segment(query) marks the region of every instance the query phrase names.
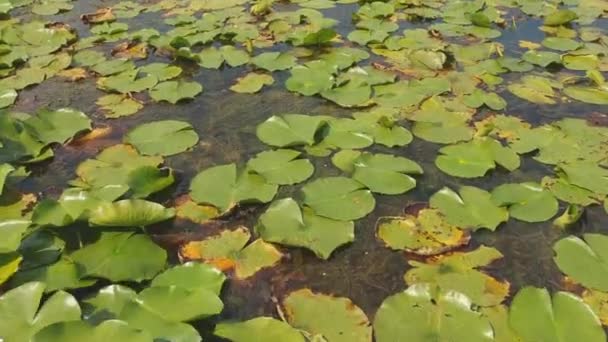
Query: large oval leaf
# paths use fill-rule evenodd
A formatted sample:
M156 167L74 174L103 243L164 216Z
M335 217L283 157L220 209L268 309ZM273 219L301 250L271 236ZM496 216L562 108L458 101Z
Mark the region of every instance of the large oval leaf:
M303 335L297 330L293 328L288 324L282 321L269 317L256 317L256 318L241 322L226 322L217 324L214 331L214 335L236 342L305 342Z
M166 208L160 204L148 201L136 199L130 200L123 200L112 203L104 203L100 205L90 213L89 223L100 226L125 227L141 227L167 220L175 216L175 211L171 208Z
M302 189L304 196L304 203L315 211L318 215L337 220L343 220L345 221L358 219L363 217L370 213L375 207L375 200L370 191L365 189L362 184L349 178L341 177L329 177L318 179L305 185Z
M169 120L164 120L143 124L128 132L123 141L135 146L139 152L145 155L157 155L168 156L180 153L192 147L198 142L199 138L197 134L189 123L181 121Z
M553 247L556 254L554 259L559 269L575 281L587 287L602 291L608 291L608 236L600 234L584 234L584 241L578 237L572 236L567 237L558 241Z

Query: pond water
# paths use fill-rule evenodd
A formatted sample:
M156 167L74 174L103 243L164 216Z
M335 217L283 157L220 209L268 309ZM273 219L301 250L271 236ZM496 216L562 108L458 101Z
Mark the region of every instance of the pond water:
M74 82L58 75L17 90L19 97L0 114L8 117L9 112L35 113L42 108L57 109L67 107L86 113L94 129L105 129L105 134L92 139L79 139L87 133L79 132L73 142L52 143L53 158L31 163L28 157L3 161L16 167L24 165L30 173L18 181L6 181L12 192L36 194L38 201L58 198L76 177L79 165L107 148L122 143L126 134L142 124L164 120L178 120L191 124L200 141L180 153L164 157L164 167L172 168L176 181L146 199L170 207L190 192L191 182L199 172L220 165L235 163L240 169L259 153L277 147L262 143L255 130L272 116L292 113L350 119L355 112L369 112L391 101L377 100L380 85L364 86L376 92L351 107L342 106L319 95L306 96L286 88L292 66L313 61L343 45L368 52L370 57L349 64L334 73L344 75L351 64L385 71L401 80L448 79L450 71L462 72L464 80L447 91L428 92L410 106L396 106L395 124L415 133L410 143L389 147L376 142L360 150L378 154L392 154L417 162L425 172L415 176L416 187L404 193L388 195L374 192L375 209L354 222L354 241L338 246L325 261L306 248L277 244L283 259L245 279L237 279L229 269L220 297L225 306L219 314L192 322L205 341L225 341L212 333L215 323L268 316L280 319L283 314L278 305L290 292L308 287L314 292L349 298L372 322L383 300L408 288L403 275L412 269L411 261L428 262L427 256L388 247L376 234L379 218L404 216L409 205L425 203L445 186L457 192L464 185L491 191L502 184L532 182L540 184L543 177L560 177L595 200L585 204L583 215L566 229L556 228L552 220L562 214L570 203L546 185L543 191L560 202L557 212L533 223L511 216L496 227L460 227L472 233L466 245L447 248L452 253L475 251L482 245L495 248L504 256L482 268L484 274L511 285L502 303L508 307L517 291L527 286L546 288L549 292L568 291L581 296L585 288L608 291L608 270L596 270L606 287L589 285L579 276L568 273L556 265L554 245L563 238L591 233L608 234L608 216L603 183L608 182L608 84L595 83L594 73L605 76L608 69L608 5L602 1L388 1L382 8L363 3L324 1L272 2L268 13L249 15L249 1L166 0L158 1L29 1L0 0L0 4L15 4L7 16L19 20L11 25L20 26L34 21L67 23L79 38L51 52L74 55L85 50L73 46L93 35L95 25L83 22L81 15L112 7L116 16L111 22L128 24L128 33L118 33L115 41L109 34L97 34L109 41L96 43L86 50L98 51L112 60L111 50L138 30L156 28L162 37L170 35L206 15L219 13L230 7L245 9L223 20L236 31L216 36L208 43L175 49L178 43L159 49L163 42L146 41L148 56L134 61L137 68L157 62L178 66L183 70L178 78L203 85L203 92L173 104L152 99L146 90L130 94L144 105L134 114L110 119L97 102L100 97L118 91L101 91L93 65L85 67L87 76ZM510 171L496 164L480 176L464 177L452 174L468 170L441 169L435 164L442 147L485 139L478 123L500 114L521 119L534 127L550 127L565 118L579 119L605 138L584 147L585 137L560 134L539 139L531 150L517 153L522 164ZM143 231L168 252L168 265L179 264L178 249L187 242L203 240L242 225L252 231L271 203L249 203L241 203L224 215L200 224L180 217L149 225ZM271 50L298 57L294 64L273 72L250 63L234 67L205 68L186 56L184 48L195 55L209 46L233 45L242 51L250 44L252 57ZM472 130L470 136L441 143L442 135L451 136L449 129L431 137L416 130L418 109L436 98L450 114L466 111L465 126ZM67 241L64 258L98 237L82 218L63 227L33 221L22 237L45 230ZM314 166L314 173L306 182L280 186L274 200L291 197L300 203L306 202L300 188L316 179L349 175L332 165L332 155L344 148L336 147L326 157L304 153ZM336 22L326 27L337 34L314 45L300 45L289 35L301 28L314 35L317 24L292 22L294 12L306 8ZM151 275L139 281L100 279L94 286L63 286L81 302L109 284L120 283L138 290L146 288ZM251 71L271 75L275 82L252 94L235 92L229 88ZM462 102L473 90L456 91L457 86L473 82L472 87L500 96L505 104L493 109L491 105L465 106ZM527 139L511 126L485 135L507 146ZM601 171L589 171L588 182L575 183L575 177L560 167L586 161ZM418 39L386 50L389 40L420 29L439 47ZM498 73L490 63L505 56L527 66L520 72L504 69ZM560 157L560 148L575 148L580 155L553 162L535 160L540 152ZM36 14L35 6L55 7L58 2L68 4L71 9L48 15ZM267 24L283 19L291 28L272 37ZM551 64L531 58L531 52L546 51L558 56ZM375 33L384 38L361 42L350 33L358 29L366 34ZM546 21L564 15L567 8L576 16L548 26ZM477 46L481 50L491 48L486 59L473 49L459 54L456 49ZM430 51L419 61L406 60L415 50ZM463 154L455 157L463 164L485 162ZM593 94L572 95L563 89L577 86ZM391 95L395 98L406 97L417 90L411 87ZM20 281L7 280L0 293L20 285ZM258 29L249 40L239 38L239 34L246 35L251 26ZM391 29L365 30L361 22ZM21 213L28 221L36 203ZM541 83L525 83L528 76L542 78ZM509 88L516 83L526 89L522 94ZM564 61L582 56L588 59L570 64ZM528 213L545 210L532 206L523 210ZM51 282L46 275L27 279ZM475 215L484 216L483 207L474 207ZM132 7L133 15L125 15L122 7ZM63 69L81 67L74 60ZM432 59L442 60L439 67L431 67ZM605 321L607 312L594 309ZM372 19L361 13L366 5ZM512 202L525 206L528 198ZM7 82L0 84L0 91L12 85ZM450 27L433 26L439 23L452 23ZM16 63L15 71L29 66ZM345 83L333 83L332 88L343 87ZM112 200L129 198L129 192ZM292 149L307 151L302 144ZM396 335L392 341L405 341ZM590 39L592 28L598 33Z

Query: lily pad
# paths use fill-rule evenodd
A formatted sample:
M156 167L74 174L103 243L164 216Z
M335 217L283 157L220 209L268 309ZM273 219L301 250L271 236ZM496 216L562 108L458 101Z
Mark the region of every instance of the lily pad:
M530 287L525 287L516 294L510 308L509 317L510 327L525 341L574 341L581 340L593 342L605 341L606 335L597 316L593 312L579 297L567 292L557 292L551 297L546 289Z
M433 336L436 340L443 341L455 340L460 341L493 341L493 330L488 319L473 309L470 299L463 294L455 291L443 291L432 285L426 284L415 284L402 292L391 296L384 300L377 312L374 321L374 332L376 341L381 342L395 341L395 337L405 338L412 342L421 342L428 341L429 336Z
M304 204L311 208L318 215L326 217L331 219L347 221L361 218L373 211L375 204L375 200L370 191L365 189L364 185L352 179L344 177L329 177L325 178L320 178L307 184L301 189L304 196Z
M248 93L252 94L257 92L261 90L265 85L271 85L275 82L271 75L252 72L237 80L237 83L230 87L231 90L240 93Z
M313 336L321 336L328 341L345 342L372 342L372 329L365 313L348 298L331 296L322 294L317 294L308 289L303 289L292 292L283 300L283 305L287 314L287 320L293 327L305 331Z
M551 26L557 26L561 25L566 24L578 18L578 15L574 11L567 9L561 9L550 13L546 16L544 21L544 25Z
M251 63L259 68L264 69L271 72L275 71L284 70L288 69L296 65L296 58L288 53L276 52L266 52L251 58Z
M491 194L484 190L470 186L465 186L459 189L460 195L449 188L445 187L430 197L430 204L431 208L437 208L446 218L448 222L464 229L471 229L476 230L480 228L485 228L494 231L501 222L507 221L509 215L507 209L498 206L493 203L491 199Z
M495 168L497 164L510 171L517 169L520 165L520 161L519 157L511 148L502 146L500 142L490 138L485 137L474 139L465 143L443 147L439 150L440 154L435 161L436 166L442 171L450 175L465 178L472 178L484 176L487 171Z
M127 95L110 94L101 97L97 100L96 104L101 107L104 111L107 118L116 118L131 115L136 113L144 107L140 102L134 99Z
M242 322L223 322L215 325L214 335L236 342L252 342L255 338L262 342L305 342L304 336L298 331L285 322L269 317L258 317Z
M90 224L100 226L123 227L142 227L167 220L175 216L174 210L170 208L166 208L160 204L138 199L131 199L129 200L123 200L112 203L104 203L91 212L89 220Z
M55 143L63 144L73 138L77 133L91 129L91 120L82 112L68 108L62 108L57 110L40 110L36 116L32 116L25 120L25 124L32 128L39 140L46 144Z
M165 265L167 256L165 251L159 247L146 235L129 232L103 232L97 241L73 252L70 258L82 268L83 275L108 279L115 282L128 280L133 281L140 281L153 278Z
M196 82L190 82L179 80L181 81L167 81L159 83L153 88L149 92L150 95L154 100L159 102L164 101L168 102L172 104L177 104L179 101L187 99L192 99L203 91L203 86Z
M350 221L338 221L318 216L311 210L307 208L301 209L293 199L287 198L273 202L264 214L260 216L256 230L259 235L266 241L293 246L308 248L321 258L328 259L332 252L338 247L354 240L354 224Z
M286 114L282 116L273 116L268 119L257 127L257 137L263 142L268 145L280 147L284 147L300 145L312 145L315 141L315 136L317 132L325 122L323 118L316 116L312 116L297 114Z
M0 338L7 341L29 341L37 332L46 327L58 322L72 321L80 319L81 313L78 303L74 297L68 293L61 291L57 292L41 303L45 287L43 283L35 282L31 282L8 291L0 297L0 330Z
M76 342L84 340L94 342L102 342L111 339L136 342L148 342L154 339L148 332L140 330L130 326L125 322L117 320L107 320L95 327L83 321L75 321L55 323L43 329L36 334L31 341L36 342L48 342L53 341Z
M589 288L602 291L608 291L608 256L605 251L608 244L608 237L600 234L583 234L584 240L574 236L570 236L560 240L555 244L553 248L556 254L554 259L559 269L575 281Z
M423 283L433 284L444 290L452 290L466 295L474 304L485 307L490 307L500 304L509 294L509 283L505 281L500 281L478 269L489 265L504 256L498 250L483 245L471 252L457 252L443 255L421 262L413 260L408 262L413 268L407 271L404 278L408 285Z
M224 212L235 206L240 202L249 201L255 201L265 203L270 202L274 197L278 189L277 185L268 183L264 177L260 175L252 173L246 169L237 175L237 168L235 164L228 164L226 165L215 166L201 172L194 177L190 185L191 196L194 201L213 205Z
M415 215L408 215L401 217L382 217L378 220L377 227L377 235L389 248L401 250L419 255L433 255L446 252L450 250L467 244L470 238L468 232L462 230L446 222L441 213L435 209L422 209Z
M18 93L13 89L0 89L0 108L5 108L12 105L15 101L17 99Z
M157 155L168 156L180 153L187 150L192 147L197 143L199 138L197 134L189 123L181 121L169 120L162 120L143 124L129 131L124 138L124 142L133 145L144 155Z
M270 184L285 185L297 184L309 178L314 173L314 167L308 159L298 159L301 153L297 151L284 149L261 152L248 162L248 167L253 171L263 176Z
M548 220L557 214L558 210L558 202L549 191L545 190L536 183L528 182L529 183L511 184L504 184L499 186L492 191L492 201L499 206L507 206L509 209L509 215L514 218L528 222L540 222Z
M218 235L213 236L201 241L193 241L183 245L180 249L180 257L190 260L202 260L224 270L234 269L236 277L240 279L245 279L250 277L262 269L273 266L280 261L282 255L273 245L258 239L249 244L248 243L252 236L245 227L240 227L234 231L224 230Z

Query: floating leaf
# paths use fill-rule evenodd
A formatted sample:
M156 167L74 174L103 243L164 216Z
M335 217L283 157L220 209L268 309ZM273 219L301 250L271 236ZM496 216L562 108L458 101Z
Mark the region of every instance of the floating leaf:
M608 105L608 91L602 88L589 87L577 86L570 86L564 88L564 94L570 97L583 102L599 105Z
M415 284L402 292L391 296L384 300L376 314L373 326L376 341L381 342L394 341L396 336L407 336L408 341L415 342L428 341L429 336L441 341L493 341L493 330L488 319L473 309L470 299L463 294L453 291L443 291L429 284Z
M511 148L502 146L501 143L493 139L484 137L475 139L465 143L443 147L439 150L440 154L435 161L436 166L442 171L450 175L465 178L472 178L484 176L488 170L494 169L497 164L510 171L517 169L520 165L520 161L519 157Z
M91 212L89 222L94 225L116 227L142 227L167 220L174 217L175 213L173 209L164 207L160 204L143 200L135 199L123 200L112 203L104 203Z
M554 88L561 88L561 86L546 78L535 76L525 76L517 83L513 83L508 86L508 90L515 95L530 102L541 104L556 104Z
M544 21L544 25L551 26L557 26L561 25L566 24L578 18L578 15L574 11L567 9L561 9L550 13L546 16Z
M314 167L308 159L296 159L302 154L298 151L283 149L261 152L248 162L248 167L253 171L263 176L270 184L285 185L297 184L309 178L314 173Z
M164 81L172 79L178 76L182 73L182 69L180 67L163 63L152 63L144 66L139 69L140 72L151 75L155 77L160 81Z
M296 58L288 53L274 52L266 52L252 58L251 63L255 65L259 68L267 70L271 72L275 71L288 69L296 65Z
M33 337L32 342L60 341L69 342L76 342L84 340L92 342L103 342L112 339L135 342L146 342L154 339L148 332L140 330L130 326L125 322L117 320L108 320L101 323L97 326L93 326L83 321L73 321L56 323L45 328L40 331Z
M199 83L182 81L166 81L160 83L150 90L150 96L156 101L166 101L176 105L180 100L191 99L203 91L203 87Z
M228 164L209 168L201 172L194 177L190 185L191 196L193 200L199 203L211 204L215 206L223 212L228 210L240 202L249 201L258 201L263 203L270 202L274 197L278 189L277 185L270 184L261 176L250 172L246 169L237 175L237 169L235 164Z
M490 307L500 304L509 294L509 283L505 281L500 281L478 270L503 257L499 250L481 245L478 249L468 252L456 252L439 256L429 259L424 263L412 260L408 263L414 267L406 272L404 279L408 285L423 283L435 284L443 290L452 290L466 295L474 304L486 307Z
M96 104L102 108L105 112L106 118L116 118L131 115L136 113L144 107L140 102L127 95L110 94L101 97L97 100Z
M334 80L333 74L313 64L310 63L306 66L297 65L290 70L292 76L286 80L285 85L289 91L296 92L306 96L311 96L322 92L329 89L333 86Z
M370 213L375 208L375 200L369 190L365 190L365 186L355 180L343 177L328 177L317 179L305 185L302 189L304 196L304 204L313 209L316 214L332 219L348 221L358 219L363 217Z
M504 184L497 187L492 191L492 201L499 206L507 206L509 209L509 215L514 218L528 222L540 222L548 220L554 216L558 210L558 203L551 193L535 183L529 182L517 184Z
M287 320L293 327L305 331L314 336L322 337L328 341L345 342L372 342L372 330L365 313L348 298L331 296L322 294L317 294L308 289L303 289L292 292L283 300L283 305L287 314Z
M217 208L209 205L199 205L189 199L189 196L179 197L176 201L177 206L175 208L177 218L186 219L196 223L203 223L208 221L220 215L220 213Z
M508 213L507 209L497 206L491 201L491 194L479 188L469 186L465 186L460 189L460 196L450 188L444 187L432 196L429 203L432 208L437 208L446 218L448 222L459 227L474 230L481 228L486 228L494 231L501 222L505 222L508 218Z
M79 320L81 313L78 303L74 297L67 293L62 291L57 292L50 297L42 305L41 302L45 286L43 283L35 282L31 282L10 290L3 294L0 298L0 338L7 341L28 341L40 330L54 323L68 321Z
M467 232L447 223L440 212L435 209L423 209L416 215L408 215L401 217L383 217L378 220L377 227L377 235L389 248L402 250L419 255L433 255L445 252L468 243L470 236Z
M548 290L532 287L525 287L516 294L511 305L509 316L509 324L515 332L520 335L523 341L576 341L581 340L593 342L606 341L606 336L598 318L593 312L579 297L567 292L556 292L551 299Z
M37 115L29 118L25 121L26 125L30 126L36 133L37 138L46 144L53 143L58 143L62 144L70 140L76 134L83 131L91 129L91 121L86 114L76 110L67 108L62 108L54 111L48 110L40 110Z
M77 250L71 254L71 259L82 267L83 276L89 276L103 278L116 282L129 280L134 281L140 281L153 278L165 265L167 256L165 251L152 242L148 236L131 232L102 232L98 240Z
M245 227L240 227L234 231L224 230L218 235L213 236L201 241L193 241L183 245L180 249L180 257L192 260L202 260L224 270L228 270L234 268L236 277L240 279L245 279L252 276L263 268L270 267L280 261L282 254L272 245L267 243L260 239L254 241L250 244L251 235Z
M238 79L236 84L230 87L231 90L240 93L248 93L252 94L257 92L261 90L265 85L271 85L275 82L271 75L256 73L252 72L243 77Z
M310 210L306 208L302 211L296 202L290 198L278 200L273 202L263 215L260 216L258 225L256 228L257 233L266 241L278 243L293 246L308 248L321 258L328 259L332 252L338 247L354 240L354 226L353 222L347 221L337 221L319 216Z
M269 317L258 317L242 322L227 322L216 324L214 332L215 335L235 342L250 342L253 336L263 341L272 342L305 342L303 335L297 330L293 328L288 324L282 321Z
M315 135L325 122L321 117L296 114L286 114L280 117L278 116L273 116L268 119L257 127L257 137L266 144L279 147L285 147L299 145L313 145L315 141Z
M199 138L197 134L189 123L181 121L169 120L163 120L142 124L128 132L124 138L124 142L133 145L144 155L157 155L168 156L180 153L192 147L197 143Z
M0 89L0 108L5 108L12 105L15 101L18 95L18 93L13 89Z
M608 257L605 252L608 245L608 237L600 234L583 234L584 241L576 236L570 236L560 240L555 244L553 248L556 254L554 259L559 269L575 281L580 283L587 287L602 291L608 291Z

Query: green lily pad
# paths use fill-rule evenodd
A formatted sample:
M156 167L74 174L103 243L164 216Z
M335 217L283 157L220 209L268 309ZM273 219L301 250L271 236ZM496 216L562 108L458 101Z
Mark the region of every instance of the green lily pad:
M596 55L592 54L582 55L567 54L562 56L562 61L565 67L571 70L585 70L585 71L597 69L600 63L600 59Z
M419 175L423 173L422 168L416 163L406 158L385 154L373 154L365 152L366 153L354 153L358 156L351 155L349 161L338 167L352 174L353 179L363 184L373 192L384 194L400 194L408 191L412 189L416 186L416 180L407 174L414 174ZM344 150L337 153L334 158L340 159L343 153L349 154L353 153L352 151Z
M128 200L123 200L112 203L104 203L91 212L89 220L90 224L99 226L122 227L142 227L167 220L174 217L176 212L171 208L166 208L160 204L138 199L130 199Z
M129 131L124 138L124 142L133 145L144 155L157 155L168 156L180 153L187 150L192 147L198 142L199 138L197 134L189 123L181 121L169 120L162 120L143 124Z
M271 85L274 83L274 79L271 75L252 72L243 77L238 79L236 84L230 87L231 90L240 93L248 93L252 94L257 92L261 90L265 85Z
M132 198L145 198L154 193L161 191L171 185L175 179L172 170L167 168L161 169L150 166L145 166L134 170L129 173L128 185L132 192Z
M419 255L433 255L445 252L463 245L467 244L470 238L468 232L460 230L458 227L451 225L445 221L442 214L437 209L423 209L416 215L406 215L402 217L381 217L377 223L377 237L381 240L389 247L393 249L401 250Z
M297 114L286 114L282 116L273 116L268 119L257 127L257 137L263 142L268 145L280 147L284 147L300 145L313 145L315 141L315 135L319 129L323 126L325 122L323 118L316 116L312 116Z
M605 252L605 248L608 244L608 237L600 234L583 234L584 240L574 236L570 236L560 240L555 244L553 248L556 254L554 260L561 271L578 283L590 288L602 291L608 291L608 257Z
M409 285L429 283L435 285L444 290L456 291L465 295L476 305L487 307L498 305L509 295L509 282L498 280L478 269L489 265L504 256L498 250L483 245L475 250L468 252L456 252L439 256L423 262L413 260L408 262L413 268L407 271L404 277L405 282Z
M84 340L95 342L101 342L111 340L116 340L138 342L148 342L153 341L153 337L148 332L140 330L130 326L125 322L117 320L107 320L95 327L83 321L73 321L56 323L45 328L40 331L32 338L31 342L48 342L53 341L76 342Z
M554 88L561 88L561 85L547 78L530 75L528 76L524 76L519 82L510 84L507 88L513 94L521 98L534 103L543 104L556 104L555 98L556 96Z
M157 102L165 101L176 105L179 101L187 99L192 99L203 91L203 86L196 82L190 82L179 80L181 81L167 81L159 83L149 91L150 96Z
M14 252L9 252L11 253L6 253L0 254L0 284L4 284L7 280L14 276L14 274L18 271L21 262L23 258L19 254Z
M325 90L321 92L321 96L343 107L351 107L364 106L369 104L372 93L372 88L365 82L350 81L335 88Z
M481 189L470 186L465 186L460 189L460 195L449 188L445 187L440 190L431 196L429 204L433 208L437 208L446 218L448 222L461 228L476 230L480 228L485 228L494 231L501 222L507 221L508 217L508 209L497 206L492 202L490 193Z
M514 218L528 222L540 222L548 220L557 214L558 210L558 201L551 193L535 183L528 182L517 184L504 184L497 187L492 191L492 201L497 205L502 207L505 206L509 208L509 215Z
M71 254L71 259L82 267L83 276L105 278L115 282L128 280L133 281L140 281L153 278L165 265L167 256L165 251L159 247L146 235L129 232L102 232L98 240L77 250Z
M46 286L45 293L51 293L58 290L75 289L93 285L98 281L95 279L82 279L79 267L72 261L66 258L61 258L53 264L27 269L21 270L11 278L10 286L18 286L30 282L43 282Z
M97 100L96 104L101 107L102 110L104 110L106 118L116 118L124 116L128 116L136 113L143 108L143 105L138 101L126 95L113 94L109 94L101 97Z
M290 185L299 183L309 178L314 173L314 167L308 159L298 159L301 153L297 151L284 149L261 152L248 162L248 168L264 177L270 184L285 185Z
M547 37L542 41L542 45L553 50L566 51L575 50L583 45L581 43L569 38L555 37Z
M235 164L228 164L209 168L201 172L194 177L190 185L191 196L194 201L213 205L223 212L225 212L236 205L240 202L249 201L255 201L265 203L270 202L274 197L278 189L277 185L269 184L263 176L252 173L246 169L237 175L237 168Z
M334 77L331 72L319 67L315 67L316 64L309 63L305 66L297 65L290 70L291 76L286 80L285 85L289 91L296 92L306 96L311 96L320 93L329 89L334 85Z
M435 165L442 171L450 175L465 178L472 178L484 176L488 170L494 169L497 164L510 171L517 169L520 165L520 161L519 157L511 148L502 146L501 143L491 138L484 137L471 140L472 141L444 147L439 150L440 154L435 161Z
M352 179L344 177L328 177L317 179L307 184L301 189L304 196L304 204L313 209L316 214L322 216L332 219L346 221L358 219L364 217L374 209L375 205L375 200L370 191L365 189L364 185Z
M16 170L15 169L12 165L5 163L4 164L0 164L0 195L3 193L5 184L8 177L10 173L11 173Z
M3 219L0 225L0 233L3 238L0 242L0 254L4 254L11 253L15 251L19 248L23 234L26 230L31 224L30 220L22 219Z
M180 248L180 257L190 260L202 260L206 262L217 266L224 270L234 269L236 277L240 279L245 279L250 277L262 269L273 266L280 261L282 255L273 245L258 239L249 244L248 243L252 236L245 227L240 227L234 231L224 230L218 235L213 236L201 241L193 241L186 244Z
M17 99L18 93L13 89L0 89L0 109L5 108L12 105L15 101Z
M558 169L562 172L569 183L602 195L608 195L608 169L597 165L596 163L584 161L577 161L569 163L559 164Z
M223 285L226 279L225 275L221 271L214 267L204 264L193 262L187 262L187 263L169 268L154 278L151 283L151 286L176 286L188 289L193 289L204 288L214 293L219 296Z
M158 84L158 80L155 76L147 75L139 78L139 71L135 70L129 70L118 74L98 79L97 84L98 88L108 92L112 91L125 94L147 90L152 88Z
M559 54L554 52L547 51L530 50L523 54L522 59L527 62L533 64L543 67L546 67L553 63L557 64L561 64L561 58Z
M604 105L608 104L608 91L602 88L591 87L577 86L570 86L564 88L563 92L568 96L579 101L599 105Z
M166 81L178 77L182 72L182 68L176 66L163 63L152 63L144 66L139 69L140 72L156 77L160 81Z
M271 72L275 71L284 70L288 69L296 65L296 58L288 53L274 52L266 52L251 58L251 63L260 68Z
M291 197L273 202L264 214L260 216L256 230L259 235L266 241L293 246L308 248L321 258L328 259L332 252L338 247L354 240L354 225L352 221L338 221L322 217L317 215L309 209L301 210L298 204Z
M64 144L74 137L77 133L91 129L91 121L86 114L76 110L68 108L62 108L54 111L48 110L40 110L36 116L32 116L25 120L25 124L33 129L37 138L45 144L56 143Z
M109 76L121 73L127 71L135 69L135 65L132 60L126 59L113 59L109 60L102 61L97 63L92 66L92 70L102 76Z
M513 330L525 341L587 341L594 342L605 341L606 335L597 316L593 312L579 297L567 292L557 292L551 297L546 289L530 287L525 287L516 294L511 305L509 315L509 323Z
M578 15L574 11L567 9L561 9L550 13L545 16L544 25L551 26L557 26L561 25L566 24L578 18Z
M37 332L46 327L55 323L60 322L71 321L80 319L81 313L78 303L74 297L68 293L61 291L57 292L41 303L45 287L43 283L35 282L31 282L8 291L0 297L0 330L0 338L7 341L29 341Z
M427 284L415 284L402 292L391 296L384 300L377 312L374 321L374 332L376 341L381 342L395 341L395 337L404 338L412 342L419 342L428 341L429 335L440 341L456 340L461 341L493 341L493 330L488 319L473 309L470 299L461 293L453 291L443 291L434 286Z
M285 322L269 317L257 317L255 318L241 322L223 322L216 325L214 331L214 335L236 342L252 342L255 338L260 342L305 342L304 336L298 331Z
M314 293L308 289L302 289L290 293L283 301L283 305L287 314L287 320L293 327L305 331L313 336L322 336L326 341L347 342L371 342L372 338L372 329L365 313L348 298L331 296L327 295Z

